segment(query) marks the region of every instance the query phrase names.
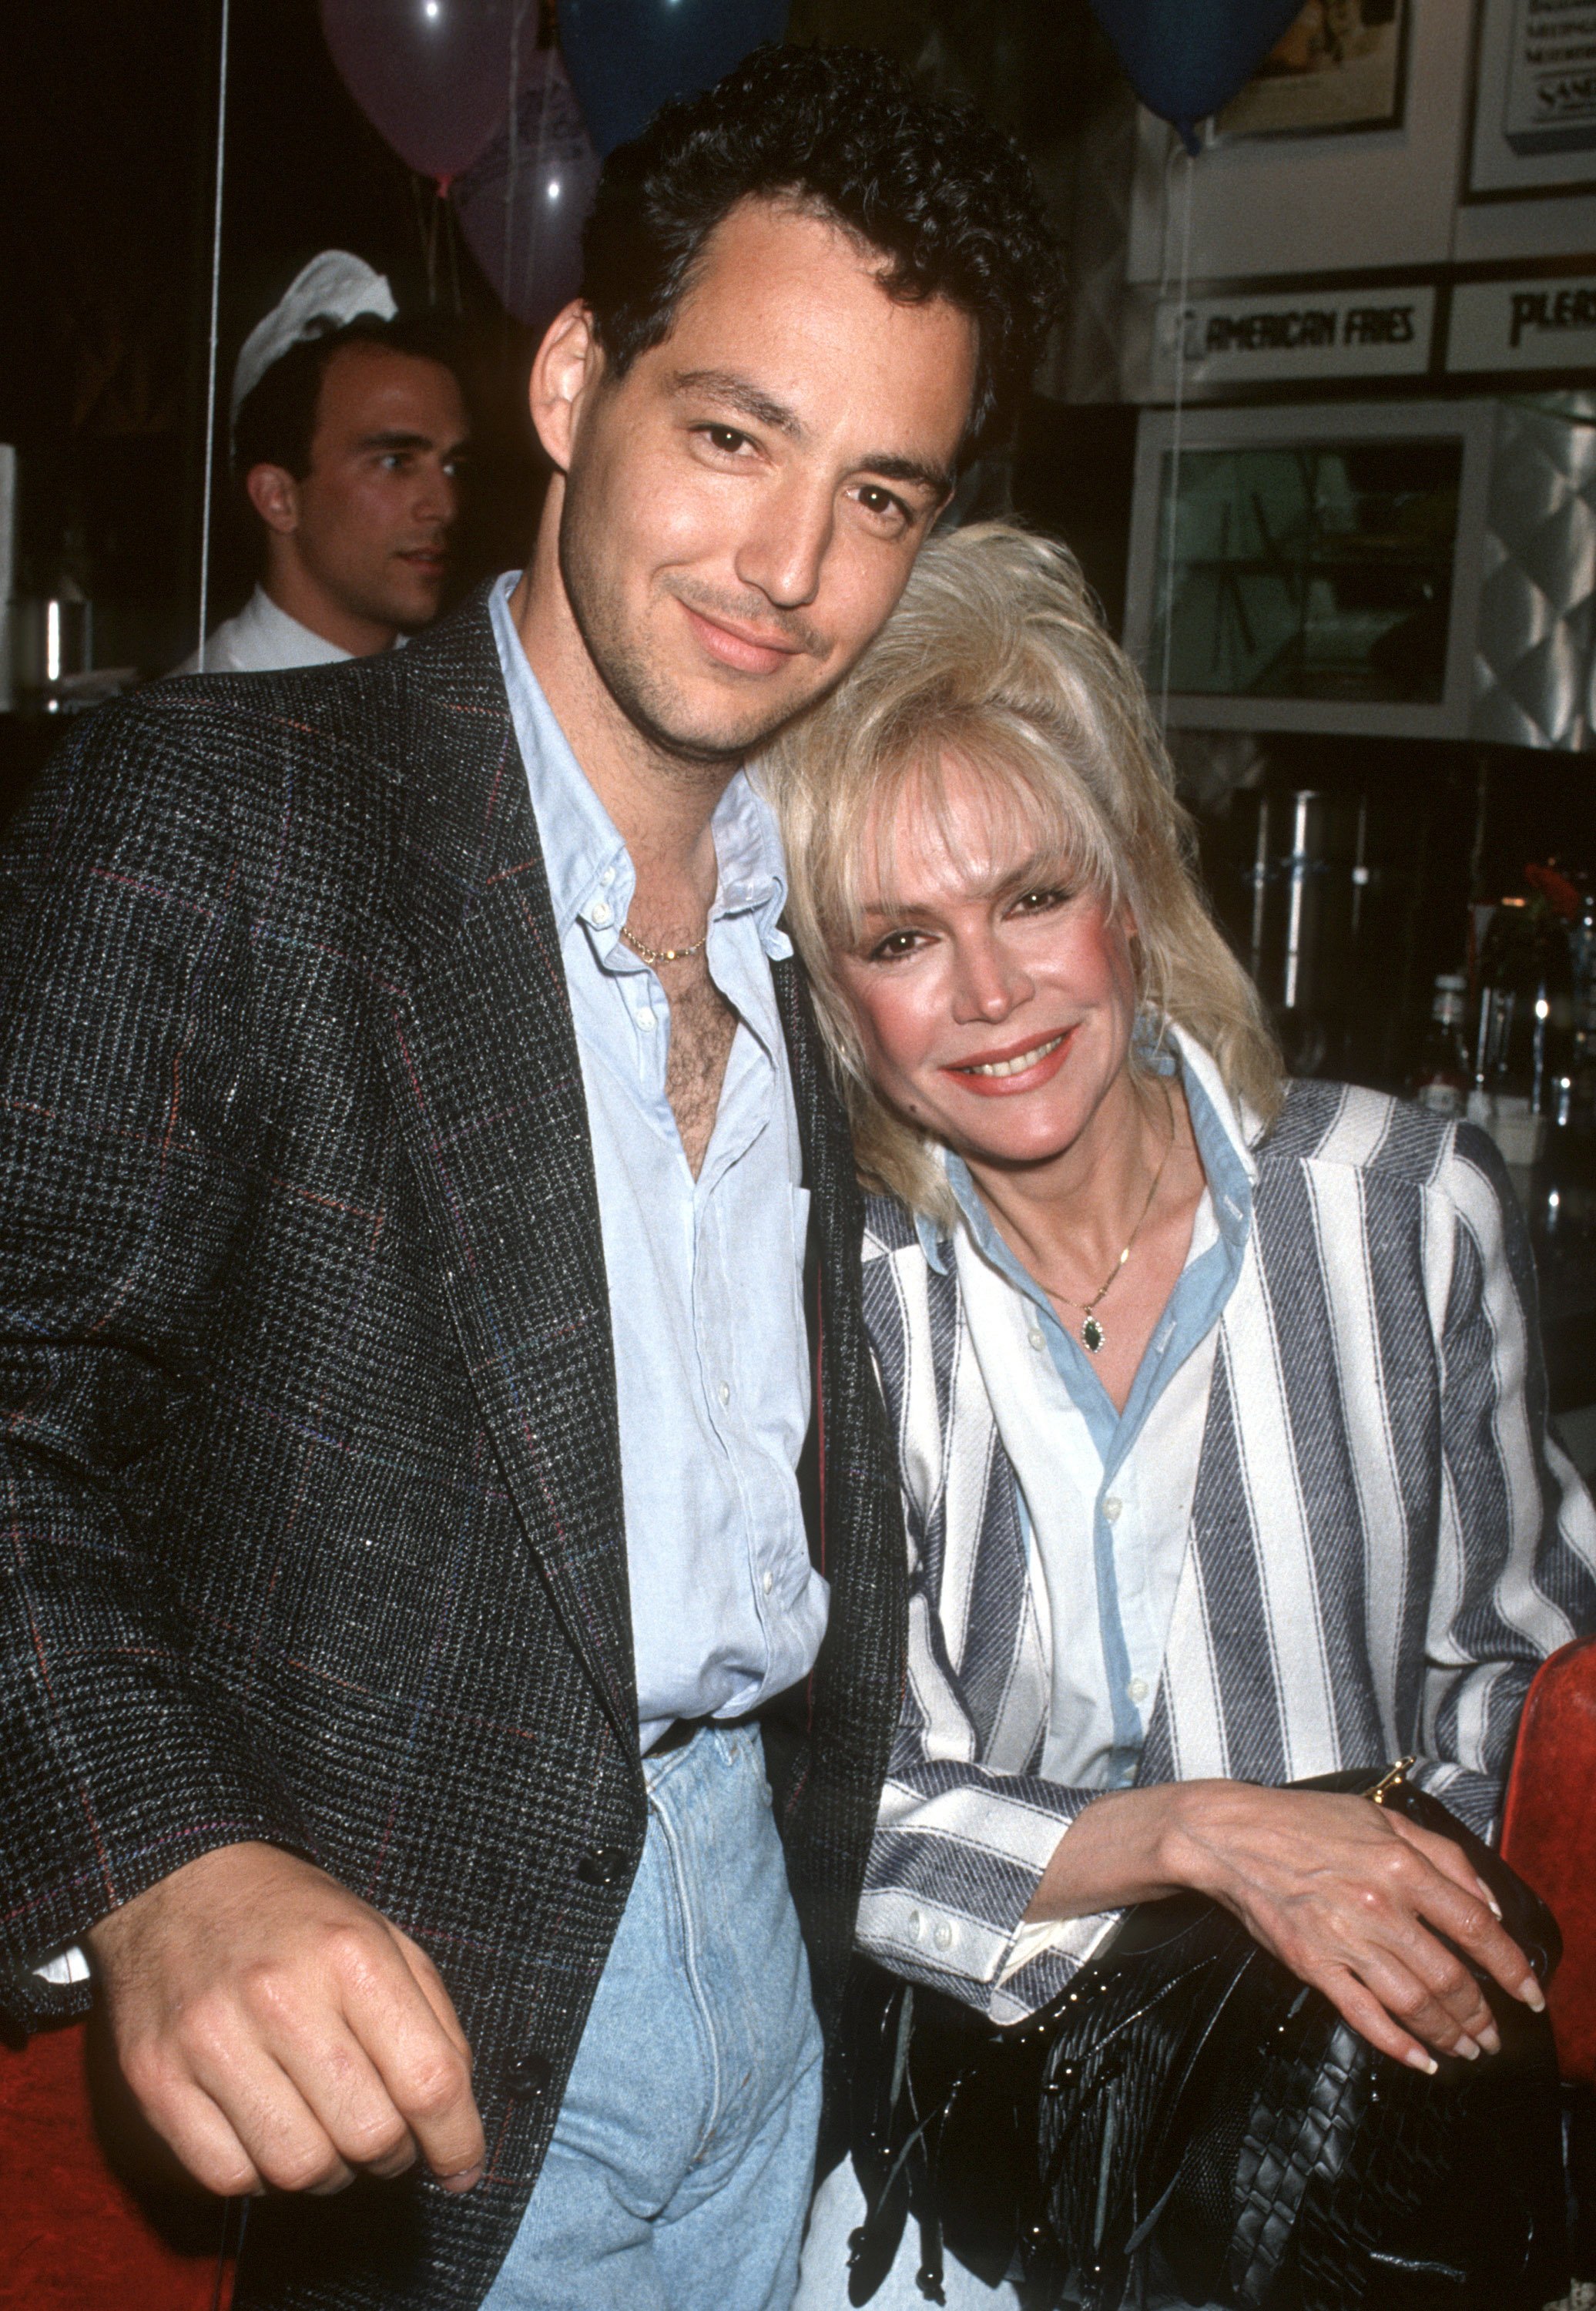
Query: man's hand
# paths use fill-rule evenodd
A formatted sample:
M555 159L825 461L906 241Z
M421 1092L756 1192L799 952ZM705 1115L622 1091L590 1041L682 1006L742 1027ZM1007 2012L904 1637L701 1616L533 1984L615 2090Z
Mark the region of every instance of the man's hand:
M1060 1839L1026 1918L1073 1917L1191 1888L1225 1905L1293 1974L1323 1992L1348 2023L1374 2045L1415 2067L1434 2070L1431 2049L1468 2058L1499 2049L1500 2038L1475 1971L1538 2010L1545 2000L1524 1956L1497 1920L1489 1895L1457 1845L1363 1798L1212 1780L1118 1792L1093 1801Z
M471 2054L440 1977L426 1954L378 1913L308 1862L261 1843L219 1848L187 1864L99 1923L87 1937L123 2076L143 2115L196 2181L225 2197L275 2189L327 2193L344 2187L358 2171L388 2178L423 2158L446 2191L466 2192L479 2180L486 2158L484 2134L471 2091Z

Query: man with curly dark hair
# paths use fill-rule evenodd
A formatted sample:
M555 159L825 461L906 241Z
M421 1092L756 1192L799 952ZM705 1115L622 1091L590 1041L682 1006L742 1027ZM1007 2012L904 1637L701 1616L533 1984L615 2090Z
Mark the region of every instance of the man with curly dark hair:
M1055 263L1025 165L973 113L925 101L878 56L763 50L611 158L589 233L585 292L548 330L531 372L532 419L554 468L531 558L405 653L292 674L173 681L91 719L57 758L0 859L0 1466L13 1544L0 1581L1 2000L23 2025L100 2001L132 2102L183 2167L214 2192L257 2194L237 2281L239 2310L781 2311L791 2297L820 2106L823 2031L835 2017L903 1672L904 1552L895 1478L858 1303L860 1213L848 1137L784 931L781 851L745 763L841 680L890 614L964 458L1007 421L1048 322Z

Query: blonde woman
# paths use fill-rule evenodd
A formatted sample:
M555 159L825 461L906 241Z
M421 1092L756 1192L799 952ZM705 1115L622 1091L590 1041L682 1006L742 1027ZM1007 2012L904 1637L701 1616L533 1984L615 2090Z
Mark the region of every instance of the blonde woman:
M1414 1756L1413 1777L1488 1836L1524 1693L1539 1660L1592 1621L1596 1512L1548 1432L1529 1251L1503 1171L1485 1137L1362 1089L1286 1081L1252 989L1211 923L1192 876L1188 829L1145 693L1063 548L990 524L932 545L891 625L846 685L772 758L767 776L789 845L792 922L852 1118L869 1204L866 1308L897 1441L911 1561L910 1678L858 1925L860 1947L883 1966L1011 2020L1053 1998L1129 1903L1193 1888L1215 1898L1379 2048L1428 2071L1437 2051L1488 2057L1499 2041L1470 1963L1533 2006L1540 1993L1458 1847L1359 1799L1284 1789L1293 1780ZM846 2166L822 2186L798 2302L808 2311L845 2302L846 2240L862 2202ZM919 2304L913 2228L877 2304ZM1016 2300L950 2266L950 2303Z

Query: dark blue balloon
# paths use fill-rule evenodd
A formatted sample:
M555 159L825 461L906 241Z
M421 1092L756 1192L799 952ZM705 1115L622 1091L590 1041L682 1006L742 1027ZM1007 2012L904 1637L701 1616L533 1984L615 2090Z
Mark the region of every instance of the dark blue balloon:
M663 101L709 87L762 42L782 39L790 0L559 0L559 40L594 144L602 156L637 135Z
M1149 109L1177 126L1190 151L1196 152L1195 124L1215 112L1237 93L1303 10L1303 0L1090 0L1095 14L1111 40L1138 97Z

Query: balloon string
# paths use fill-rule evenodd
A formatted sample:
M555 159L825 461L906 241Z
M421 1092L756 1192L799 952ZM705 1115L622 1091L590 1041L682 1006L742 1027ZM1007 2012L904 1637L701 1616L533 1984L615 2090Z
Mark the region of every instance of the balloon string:
M432 263L430 256L427 214L423 202L423 178L413 170L410 173L410 186L414 214L424 267L428 275L429 306L432 303Z
M507 163L503 194L503 262L501 278L508 285L512 280L511 265L514 234L514 202L519 143L519 94L520 41L527 0L519 0L511 13L509 49Z
M444 192L440 190L438 205L440 230L448 256L453 312L456 319L462 318L463 313L458 253L458 239L455 214Z
M198 607L197 668L205 671L219 349L219 300L224 180L225 132L228 85L231 0L221 0L214 217L210 300Z
M1174 387L1165 519L1166 544L1163 610L1162 661L1160 690L1160 723L1167 736L1173 636L1180 470L1182 453L1186 355L1186 310L1190 279L1193 158L1182 144L1172 147L1171 166L1181 166L1183 175L1180 270L1175 308ZM1161 303L1167 311L1167 299L1161 296Z
M427 283L428 310L435 310L437 303L439 215L442 202L435 182L425 183L416 172L411 171L411 187L418 232L421 241Z
M540 241L548 222L545 214L549 190L544 174L553 92L552 74L546 74L542 83L532 186L532 231L526 295L520 301L524 310L528 309L538 278ZM561 185L561 198L568 197L569 187Z

